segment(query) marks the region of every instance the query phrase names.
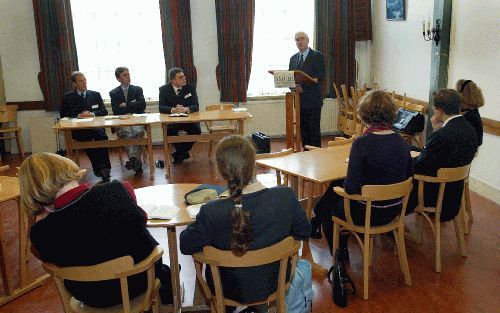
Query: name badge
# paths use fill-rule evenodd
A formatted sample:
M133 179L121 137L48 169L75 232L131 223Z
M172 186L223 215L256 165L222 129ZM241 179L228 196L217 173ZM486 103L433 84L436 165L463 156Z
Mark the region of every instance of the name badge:
M186 95L185 94L184 98L187 98L192 96L192 94L190 93Z
M92 109L96 109L100 106L97 104L93 105L92 104Z

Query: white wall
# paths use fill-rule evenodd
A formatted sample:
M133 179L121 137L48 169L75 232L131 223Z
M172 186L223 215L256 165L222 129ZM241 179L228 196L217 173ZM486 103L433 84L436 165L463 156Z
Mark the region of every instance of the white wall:
M453 88L458 79L471 79L482 89L486 105L480 109L481 116L500 121L500 108L498 104L500 97L499 83L500 63L500 0L482 0L480 1L453 1L450 49L450 57L448 77L448 87ZM500 137L485 133L477 158L473 162L471 172L471 184L473 189L488 195L493 200L500 204Z
M431 43L425 41L422 37L422 19L428 16L432 16L434 1L430 0L406 1L406 21L386 21L385 1L373 0L372 4L373 38L371 51L372 77L372 82L377 84L379 88L395 91L400 94L406 93L408 97L424 100L428 98L428 92L430 84L430 63Z

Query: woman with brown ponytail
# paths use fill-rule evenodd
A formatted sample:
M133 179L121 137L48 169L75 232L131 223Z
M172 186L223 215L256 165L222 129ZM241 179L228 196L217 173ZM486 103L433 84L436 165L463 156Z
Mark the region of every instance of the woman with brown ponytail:
M291 235L297 240L307 240L311 232L310 223L292 190L287 187L279 187L267 188L254 179L255 171L255 151L251 143L242 136L235 135L225 137L218 145L216 149L216 159L218 171L228 185L230 198L211 201L202 206L195 222L187 227L180 235L180 251L187 256L200 251L206 246L211 246L223 250L230 250L238 256L244 255L248 250L255 250L270 246ZM265 299L276 289L279 265L274 263L257 267L221 270L221 278L225 297L241 302L251 302ZM207 268L207 280L211 283L211 276Z
M456 90L461 94L462 104L461 113L466 120L473 126L476 131L478 138L478 143L479 147L482 143L483 137L483 126L480 114L478 109L484 105L484 100L481 89L471 80L459 79L456 84Z

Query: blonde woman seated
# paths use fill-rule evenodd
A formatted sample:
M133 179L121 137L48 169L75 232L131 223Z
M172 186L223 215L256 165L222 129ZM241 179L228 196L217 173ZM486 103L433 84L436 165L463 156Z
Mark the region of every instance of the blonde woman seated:
M404 181L413 174L413 169L409 145L405 143L399 134L394 132L391 127L396 115L396 107L388 93L382 90L371 90L361 100L357 112L362 122L367 128L362 135L354 141L350 152L347 175L344 181L333 182L314 209L315 215L311 222L313 226L313 236L318 237L320 225L322 225L331 253L332 251L333 232L332 225L332 215L345 219L343 199L332 191L332 186L343 186L347 194L359 194L364 185L381 185L392 184ZM390 200L372 204L371 225L375 226L387 224L400 214L402 203L398 200ZM358 201L351 201L351 214L355 225L364 225L365 215L365 204ZM339 243L341 256L348 260L347 243L348 235L341 235Z
M481 89L471 80L459 79L456 84L456 91L460 92L461 98L461 113L464 118L473 126L476 131L478 139L478 146L481 146L483 139L483 126L480 114L478 109L484 105L484 100Z
M311 229L309 222L293 191L287 187L279 187L267 188L260 183L254 180L255 170L255 150L251 143L242 136L233 135L225 137L218 145L216 149L216 159L218 171L228 185L230 198L211 201L201 207L200 211L196 218L196 222L188 226L180 235L180 249L183 254L190 255L200 251L206 246L212 246L219 249L232 251L236 255L243 255L249 250L255 250L270 246L291 235L298 240L308 240ZM265 299L275 290L277 283L279 264L275 263L262 266L238 269L227 269L221 270L221 278L225 297L241 302L251 302ZM211 282L211 274L207 268L207 280Z
M31 156L22 163L19 170L21 204L30 214L38 214L48 212L47 216L32 226L30 233L33 254L43 261L53 263L61 267L93 265L127 255L131 255L136 264L146 258L158 244L146 228L147 215L137 204L132 186L125 182L113 181L93 186L79 183L84 173L72 160L50 153L39 153ZM109 307L122 303L119 280L110 280L99 282L77 282L65 280L64 285L75 298L92 307ZM161 281L160 295L163 303L172 303L170 276L170 269L159 262L156 265L156 275ZM145 292L147 285L146 272L129 277L129 296L133 298Z

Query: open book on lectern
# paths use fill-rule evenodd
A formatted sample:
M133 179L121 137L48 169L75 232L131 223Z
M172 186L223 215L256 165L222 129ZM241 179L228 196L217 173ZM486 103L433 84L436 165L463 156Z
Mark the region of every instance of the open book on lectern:
M268 72L274 76L275 86L277 88L283 88L281 87L290 88L295 88L295 84L307 84L316 83L316 80L304 72L300 70L287 71L285 70L269 70Z

